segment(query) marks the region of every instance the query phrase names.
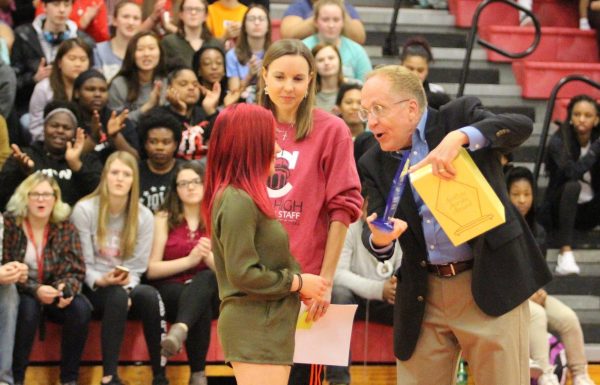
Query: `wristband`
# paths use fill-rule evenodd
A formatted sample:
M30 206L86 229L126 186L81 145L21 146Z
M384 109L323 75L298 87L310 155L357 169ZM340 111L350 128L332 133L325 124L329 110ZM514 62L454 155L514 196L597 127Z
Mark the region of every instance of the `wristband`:
M296 274L298 278L299 282L298 288L297 288L296 292L300 292L303 286L303 280L301 274Z

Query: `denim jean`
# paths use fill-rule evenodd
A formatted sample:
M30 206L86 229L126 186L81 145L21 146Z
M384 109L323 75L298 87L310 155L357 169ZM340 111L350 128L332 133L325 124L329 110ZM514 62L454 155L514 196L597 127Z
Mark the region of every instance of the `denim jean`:
M81 358L87 337L89 322L91 318L91 307L87 299L82 295L76 294L69 306L61 309L54 305L46 305L42 307L37 299L30 295L22 293L20 297L18 320L13 357L13 370L15 381L24 382L26 369L29 363L29 356L32 350L36 335L42 316L49 321L56 322L63 325L62 330L60 351L61 349L60 379L62 383L77 381L78 377Z
M9 384L13 384L12 367L12 360L15 334L19 302L19 297L14 283L9 285L0 285L0 382L4 382Z

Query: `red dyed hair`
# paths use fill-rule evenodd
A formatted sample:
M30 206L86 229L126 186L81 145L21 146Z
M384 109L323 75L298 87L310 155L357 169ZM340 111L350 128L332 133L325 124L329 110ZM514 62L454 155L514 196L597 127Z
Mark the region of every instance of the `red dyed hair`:
M267 193L266 182L274 155L275 139L275 119L271 111L261 106L241 103L232 105L220 112L212 129L208 154L205 181L205 191L202 203L206 226L210 234L212 228L211 215L215 199L229 185L244 191L251 197L261 212L270 218L275 218L275 213Z

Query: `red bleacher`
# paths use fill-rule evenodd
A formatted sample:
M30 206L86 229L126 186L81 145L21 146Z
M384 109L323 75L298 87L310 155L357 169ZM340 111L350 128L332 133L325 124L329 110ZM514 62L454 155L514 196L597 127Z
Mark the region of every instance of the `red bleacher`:
M539 19L542 26L570 27L574 28L578 28L578 16L577 3L567 0L535 0L533 6L533 11ZM514 8L507 5L497 3L489 6L482 12L479 22L479 26L490 25L511 25L515 26L519 24L519 20L518 11ZM462 28L467 28L471 26L472 18L475 11L481 0L448 0L449 10L455 17L455 25Z
M392 327L373 323L369 323L368 328L365 322L357 321L354 325L351 346L352 358L354 362L394 363ZM120 362L145 362L149 360L141 322L137 321L128 321L120 357ZM40 342L37 336L30 359L32 362L60 362L60 356L61 326L47 321L46 326L46 339ZM91 321L88 338L82 359L83 362L101 362L100 321ZM223 363L224 359L220 343L217 336L217 321L213 321L211 340L206 362L213 363ZM186 354L183 352L168 360L172 362L187 362Z
M542 35L540 43L534 52L521 60L530 61L563 62L578 62L595 63L598 59L598 49L596 41L596 34L594 30L584 31L576 28L554 27L542 27ZM532 44L534 37L534 27L509 26L503 25L485 25L479 29L480 37L498 47L514 52L520 52L526 49ZM487 57L490 62L509 62L513 60L488 49Z
M522 59L513 60L487 49L487 60L494 62L511 62L516 81L522 87L522 98L541 99L548 99L552 89L559 80L568 75L577 74L586 76L596 81L600 81L599 50L597 44L595 31L583 31L578 29L578 14L577 3L567 0L534 0L533 9L542 26L540 44L532 54ZM521 52L532 44L534 37L534 27L518 27L518 10L507 5L496 3L483 10L479 22L479 36L493 45L510 52ZM455 17L455 24L460 27L470 27L475 8L482 2L479 0L449 0L449 10ZM563 87L559 93L559 97L568 99L578 94L589 93L596 97L600 96L596 90L580 82L576 82Z
M524 98L539 99L548 99L552 89L559 80L564 77L573 74L578 74L585 75L596 81L600 81L600 63L571 63L518 61L511 63L516 81L522 88L522 95ZM579 94L586 93L593 95L596 99L600 96L599 92L581 82L574 82L563 87L559 93L559 97L568 98Z

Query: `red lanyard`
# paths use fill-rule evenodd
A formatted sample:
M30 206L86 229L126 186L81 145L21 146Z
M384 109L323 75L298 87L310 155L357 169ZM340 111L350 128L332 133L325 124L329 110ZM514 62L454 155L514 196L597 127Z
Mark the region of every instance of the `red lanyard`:
M26 217L25 222L27 234L34 247L36 258L38 270L38 281L41 285L43 282L43 277L44 257L43 253L47 243L48 237L49 228L48 224L45 226L41 248L41 251L38 247L33 233L32 227L30 223Z

